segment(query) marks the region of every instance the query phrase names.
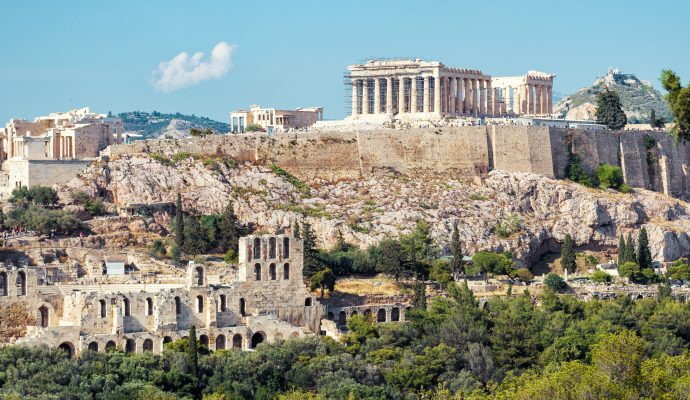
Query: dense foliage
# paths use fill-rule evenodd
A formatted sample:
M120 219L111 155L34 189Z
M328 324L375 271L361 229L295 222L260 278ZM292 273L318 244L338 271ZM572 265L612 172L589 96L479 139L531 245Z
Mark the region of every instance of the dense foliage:
M228 133L231 127L226 123L215 121L204 117L200 117L193 115L186 115L179 113L170 114L153 111L152 113L137 111L132 112L124 112L117 115L123 122L125 132L136 132L142 134L143 139L155 138L169 125L172 120L180 120L185 121L197 128L209 128L218 133Z
M482 308L467 287L450 284L448 298L434 298L428 307L408 312L405 323L374 324L363 316L352 317L348 322L349 332L340 343L329 338L315 337L272 344L262 343L255 352L218 351L207 354L196 346L172 344L160 355L86 352L75 361L69 361L57 349L30 349L13 346L0 348L0 397L8 399L193 399L199 391L204 399L271 399L281 395L288 399L460 399L569 399L592 398L623 399L684 399L690 389L690 305L677 302L667 297L633 301L626 297L585 302L546 290L538 307L530 296L520 294L509 299L493 298Z
M620 98L617 92L606 89L598 94L597 100L596 117L598 123L605 124L611 129L617 130L623 128L627 122L627 118L625 113L623 110Z
M662 86L668 92L665 97L670 107L674 117L674 124L672 131L679 139L687 140L690 136L690 86L683 87L679 76L672 71L668 70L663 70L661 77Z

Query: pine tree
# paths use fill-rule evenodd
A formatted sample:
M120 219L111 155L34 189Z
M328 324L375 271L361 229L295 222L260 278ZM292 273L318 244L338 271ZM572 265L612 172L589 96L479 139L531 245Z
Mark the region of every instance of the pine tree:
M622 232L619 239L618 250L618 264L619 266L625 263L627 260L625 259L627 254L626 255L627 250L625 240L623 235Z
M650 114L650 124L651 128L657 128L658 126L658 122L656 118L656 114L654 109L651 109Z
M297 239L301 239L300 228L299 224L296 220L293 225L292 232L293 237Z
M189 216L184 219L184 228L183 230L185 239L182 248L183 251L188 254L197 255L206 252L208 246L207 233L202 227L199 218L195 216Z
M596 114L597 122L606 125L611 129L616 130L623 128L627 124L627 119L626 115L623 111L619 95L614 91L612 91L607 88L603 92L599 93L597 101L597 107Z
M460 241L458 228L456 221L453 226L453 230L451 238L451 245L450 243L452 258L450 261L449 266L453 274L464 274L464 269L462 249Z
M303 272L305 276L311 276L320 270L322 266L316 246L316 237L309 222L305 221L302 225L301 235L303 240Z
M639 232L638 236L637 245L637 262L641 269L652 268L652 258L647 235L646 228L642 227Z
M391 239L385 239L380 243L381 251L381 258L378 267L378 271L387 274L394 278L397 283L406 273L408 269L406 264L410 261L405 259L402 247L399 241Z
M635 253L635 247L634 243L632 239L631 233L628 233L628 234L626 242L626 255L625 262L630 262L637 263L637 257Z
M182 248L184 244L184 221L183 212L184 214L183 208L182 201L180 192L177 195L176 207L175 224L175 244L179 247L177 248Z
M423 282L419 282L415 284L412 305L414 309L426 310L427 306L426 301L426 286Z
M574 248L574 244L572 238L570 234L566 234L565 238L564 243L561 250L561 266L570 273L574 273L576 269L576 256Z

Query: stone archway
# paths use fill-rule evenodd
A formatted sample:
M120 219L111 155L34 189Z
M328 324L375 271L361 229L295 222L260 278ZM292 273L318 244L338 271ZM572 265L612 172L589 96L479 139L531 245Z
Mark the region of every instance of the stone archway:
M62 342L57 348L65 352L66 352L67 358L71 359L75 357L76 354L74 345L70 342Z
M386 310L382 308L378 310L377 315L377 322L382 323L382 322L386 322Z
M106 352L117 349L116 348L116 343L113 341L111 340L107 342L105 348Z
M242 349L243 339L241 335L239 334L235 334L233 337L232 341L233 349Z
M215 342L216 350L222 350L226 348L226 340L225 335L222 335L222 334L217 337Z
M136 344L135 340L130 338L131 339L126 339L125 346L125 352L128 353L135 353L136 351Z
M264 332L260 331L255 333L254 333L251 338L251 348L254 349L260 344L264 342L266 340L266 336Z
M391 311L391 321L396 322L400 321L400 311L398 307L394 307Z
M49 325L49 312L48 308L44 305L39 308L38 313L37 326L41 327L42 328L47 328Z
M94 352L98 352L99 348L99 346L98 342L92 341L94 342L89 343L88 348L88 350Z
M144 352L152 352L153 350L153 343L152 339L145 339L142 346Z

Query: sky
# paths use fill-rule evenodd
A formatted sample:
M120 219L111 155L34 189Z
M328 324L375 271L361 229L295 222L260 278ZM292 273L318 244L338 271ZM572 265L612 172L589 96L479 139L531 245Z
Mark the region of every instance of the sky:
M690 79L690 32L687 28L690 0L625 1L603 0L554 1L508 0L476 1L358 1L174 1L65 1L0 0L0 125L15 117L33 120L34 116L88 106L96 112L153 111L193 114L227 122L230 111L254 104L278 108L324 106L326 120L345 117L345 88L342 77L348 65L374 58L404 57L437 60L450 67L477 68L492 76L513 76L536 70L555 74L554 92L568 94L586 86L612 66L651 82L658 88L661 69L676 70L686 85Z

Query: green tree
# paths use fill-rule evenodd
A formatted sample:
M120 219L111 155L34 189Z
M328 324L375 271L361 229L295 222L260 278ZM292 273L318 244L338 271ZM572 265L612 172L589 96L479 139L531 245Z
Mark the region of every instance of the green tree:
M162 258L165 256L166 252L165 246L163 242L161 240L157 239L151 243L149 253L152 257L157 258Z
M263 129L260 125L252 123L253 124L248 124L245 129L248 132L258 132L263 131Z
M690 281L690 266L681 260L676 260L668 269L667 275L669 279L684 281Z
M574 248L574 243L572 238L570 234L566 234L564 242L561 251L561 266L570 273L574 273L576 269L576 254Z
M624 184L622 171L620 167L615 166L608 164L602 164L597 167L596 172L600 187L603 189L609 189L609 188L618 190L622 189Z
M590 278L593 282L600 283L610 283L612 280L612 276L607 273L603 271L599 270L596 270L590 277Z
M45 206L57 204L58 198L57 191L49 187L41 186L33 186L29 191L29 196L35 204Z
M484 274L499 275L509 275L512 273L514 265L513 260L503 253L484 252L478 252L473 255L473 271Z
M298 222L296 221L295 221L292 228L292 233L293 237L297 239L301 239L300 227Z
M556 291L561 291L567 288L567 283L558 275L551 273L546 276L544 280L544 285L550 289Z
M413 308L421 310L426 310L427 306L426 297L426 285L422 282L416 282L414 286L414 291L412 303Z
M244 231L234 211L232 204L230 203L225 208L218 223L218 228L217 239L218 245L222 251L227 252L228 250L232 250L237 254L239 250L239 238L243 235Z
M380 243L381 251L381 258L377 268L378 271L386 274L394 278L397 283L400 279L408 274L409 270L406 265L406 261L403 254L403 248L399 241L392 239L385 239Z
M628 233L627 239L626 242L626 249L625 262L632 262L637 263L637 256L635 250L635 245L634 245L631 233Z
M189 332L189 340L187 350L187 360L190 370L190 374L193 381L193 387L192 392L194 399L201 399L201 389L199 379L199 363L198 344L195 325L192 325Z
M680 77L670 70L662 70L661 81L663 88L668 92L665 97L669 105L674 116L674 124L672 131L679 139L687 140L690 135L690 86L682 87Z
M627 253L626 243L623 235L622 232L619 238L618 251L618 260L617 265L621 265L627 261L626 259Z
M208 245L207 232L202 228L199 217L191 215L184 218L184 227L183 231L185 240L181 248L185 253L193 255L203 254L207 251Z
M463 260L462 247L460 241L458 227L456 221L453 225L453 228L450 245L452 258L449 263L450 271L456 276L459 274L464 274L464 267Z
M628 261L618 266L618 271L620 276L627 277L634 281L639 279L641 271L640 266L634 262Z
M326 289L331 293L334 291L336 282L336 277L332 270L328 268L326 268L314 274L310 279L310 289L313 291L320 289L320 297L323 298Z
M309 222L305 220L302 224L302 230L301 234L303 241L303 270L305 276L309 277L317 272L322 268L322 264L316 244L316 236Z
M639 232L638 236L637 245L637 262L641 269L652 268L652 257L649 245L646 229L642 227Z
M627 118L622 108L622 107L619 95L614 91L607 89L599 93L597 100L596 117L598 123L607 125L611 129L618 130L624 127L627 122Z
M182 201L180 192L178 193L176 202L175 227L175 243L178 248L182 248L184 245L184 213Z
M450 267L449 262L443 259L439 259L434 262L431 268L429 278L437 282L444 287L453 280Z
M633 387L639 382L640 376L640 368L643 355L643 341L633 331L624 331L617 334L607 334L596 344L592 347L592 361L593 365L613 382L620 382L629 387Z

